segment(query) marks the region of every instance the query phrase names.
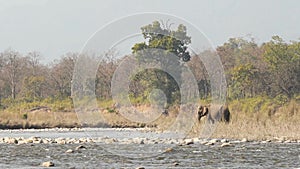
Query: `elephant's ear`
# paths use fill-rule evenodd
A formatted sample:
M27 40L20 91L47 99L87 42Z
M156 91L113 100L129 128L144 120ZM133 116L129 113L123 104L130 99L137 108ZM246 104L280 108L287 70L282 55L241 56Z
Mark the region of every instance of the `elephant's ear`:
M201 106L199 106L198 111L203 111L203 107Z
M205 106L204 109L204 115L208 114L209 109L208 111L208 107Z

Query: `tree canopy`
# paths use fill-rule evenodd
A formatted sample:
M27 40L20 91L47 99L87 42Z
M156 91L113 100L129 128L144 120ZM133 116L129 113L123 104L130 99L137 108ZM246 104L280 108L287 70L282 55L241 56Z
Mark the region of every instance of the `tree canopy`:
M183 61L186 62L190 60L190 54L187 50L187 44L188 46L191 42L191 37L187 36L187 31L185 26L181 24L178 26L177 30L171 30L170 27L164 28L162 28L160 23L157 21L152 22L154 23L141 27L141 29L143 36L146 41L147 42L143 42L135 44L132 48L132 52L135 53L142 50L149 49L160 49L164 50L168 52L171 52L177 56Z
M191 58L190 54L188 50L188 46L191 42L191 37L187 36L187 31L186 27L182 24L178 25L177 30L170 29L171 25L165 25L157 21L152 22L154 23L141 27L142 34L145 40L144 42L136 43L132 48L132 52L135 57L141 62L153 61L154 60L159 62L162 66L162 70L156 69L152 69L144 70L139 73L134 77L132 82L135 87L131 94L136 98L141 98L142 100L146 100L148 96L153 89L161 89L166 96L168 104L176 103L180 101L180 81L181 71L179 67L181 62L188 62ZM171 72L177 77L172 77L169 73Z

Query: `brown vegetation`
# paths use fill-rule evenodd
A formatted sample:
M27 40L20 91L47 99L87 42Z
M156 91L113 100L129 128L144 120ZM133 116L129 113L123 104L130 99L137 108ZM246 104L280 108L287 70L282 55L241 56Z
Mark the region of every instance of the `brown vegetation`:
M221 122L216 124L216 128L210 137L217 138L239 139L246 138L249 140L259 140L279 138L282 137L290 139L300 139L300 127L299 123L300 119L300 101L293 100L283 106L275 107L270 103L265 110L261 108L255 112L249 113L243 111L243 104L232 103L228 105L231 112L231 121L228 123ZM54 112L42 110L36 110L27 113L26 120L24 116L24 112L15 113L3 112L1 114L0 128L40 128L63 127L82 127L77 115L74 111L70 112ZM178 116L178 108L170 107L168 115L161 115L155 120L148 123L138 122L134 122L130 119L128 119L118 112L106 109L96 111L85 115L100 119L92 121L94 122L90 124L85 124L86 126L95 127L149 127L154 130L163 131L168 129L174 122ZM195 125L190 132L190 136L203 136L201 133L205 123L205 118L199 123L197 122L195 113ZM139 106L138 109L144 112L148 112L145 115L149 113L149 106L145 105L146 106Z

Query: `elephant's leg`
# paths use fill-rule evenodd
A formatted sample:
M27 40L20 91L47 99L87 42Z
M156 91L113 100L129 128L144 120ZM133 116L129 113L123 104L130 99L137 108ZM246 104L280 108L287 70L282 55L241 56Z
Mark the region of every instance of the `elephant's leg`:
M214 120L209 112L208 117L208 122L212 123L213 124L214 124Z
M227 107L224 111L224 120L227 124L230 120L230 113L228 108Z

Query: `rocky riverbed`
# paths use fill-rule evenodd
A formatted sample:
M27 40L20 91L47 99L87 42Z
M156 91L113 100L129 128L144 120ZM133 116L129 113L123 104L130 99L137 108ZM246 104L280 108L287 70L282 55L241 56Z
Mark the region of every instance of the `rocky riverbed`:
M20 137L6 137L0 138L0 143L13 144L73 144L90 143L113 144L173 144L181 146L182 145L198 144L209 145L220 145L221 147L228 146L240 143L249 142L261 143L261 144L273 142L276 143L299 143L300 145L300 140L293 140L285 139L284 137L280 138L274 138L274 140L251 141L249 141L245 138L241 140L216 139L189 138L184 139L180 139L164 138L166 139L158 138L142 138L138 137L134 138L124 138L120 139L107 137L91 138L86 137L80 138L58 137L60 138L44 138L36 136L33 136L28 138Z
M300 167L300 140L294 140L283 137L259 141L244 139L237 140L221 138L207 139L195 137L196 138L177 138L169 133L164 133L141 129L78 129L51 129L29 130L4 130L0 131L0 146L1 150L0 163L0 168L40 168L44 167L69 168L175 168L242 168L295 168Z

